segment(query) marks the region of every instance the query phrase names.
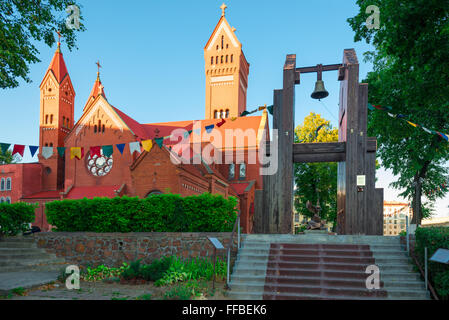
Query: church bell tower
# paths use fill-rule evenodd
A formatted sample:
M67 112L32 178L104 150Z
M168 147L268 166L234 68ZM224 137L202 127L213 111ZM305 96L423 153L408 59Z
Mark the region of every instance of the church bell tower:
M216 26L204 49L206 81L206 98L205 119L238 117L246 108L247 90L248 84L249 64L246 59L242 50L242 45L237 38L235 34L236 29L230 26L225 17L225 11L227 7L224 3L221 7L221 17Z

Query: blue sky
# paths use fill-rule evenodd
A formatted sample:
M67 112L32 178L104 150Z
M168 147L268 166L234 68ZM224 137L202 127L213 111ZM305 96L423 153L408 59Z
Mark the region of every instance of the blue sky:
M63 41L62 50L76 93L75 106L75 119L79 118L96 77L96 60L102 64L101 77L109 102L140 122L144 123L196 119L204 119L205 97L205 83L203 49L221 15L220 6L223 0L167 1L132 1L124 2L100 0L80 0L87 30L78 36L78 50L69 51ZM236 34L243 46L244 53L250 65L247 106L250 111L260 105L272 103L273 89L282 88L282 68L286 54L297 53L297 66L341 63L344 48L355 48L359 59L361 81L372 66L363 61L363 52L372 49L365 43L353 43L353 32L345 20L359 12L354 0L318 0L307 1L228 0L226 14L229 23L237 29ZM0 141L27 145L38 144L39 85L48 67L55 49L38 43L40 63L31 66L30 74L31 84L21 82L19 88L0 91ZM336 72L323 73L323 79L330 96L320 102L310 98L316 78L313 74L302 75L301 84L296 88L295 124L300 124L306 115L313 111L330 120L336 127L338 112L338 99L339 85ZM387 189L394 176L380 169L377 186L385 188L385 200L396 200L397 190ZM449 198L437 203L438 215L449 215ZM26 150L25 162L36 161L37 157L31 159Z

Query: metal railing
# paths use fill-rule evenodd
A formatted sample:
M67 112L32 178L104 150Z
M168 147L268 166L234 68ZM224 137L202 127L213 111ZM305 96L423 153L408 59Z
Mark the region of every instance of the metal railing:
M240 248L240 211L239 211L235 222L233 228L227 250L227 279L226 286L229 291L230 289L230 268L231 248L233 247L234 243L233 239L237 227L237 234L238 232L237 241L237 253Z

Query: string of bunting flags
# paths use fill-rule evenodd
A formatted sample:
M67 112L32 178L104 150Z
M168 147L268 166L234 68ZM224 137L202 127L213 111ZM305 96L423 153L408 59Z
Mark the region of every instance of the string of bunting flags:
M126 143L115 144L116 148L122 155L127 144L132 155L136 151L140 153L142 147L145 151L149 152L156 143L161 148L162 148L164 140L172 137L172 135L151 139ZM64 157L68 148L70 150L70 160L75 159L80 160L84 157L85 153L84 147L69 147L71 148L48 146L42 146L41 154L43 158L48 159L54 155L55 147L59 157ZM106 145L102 146L94 146L88 147L91 156L102 156L111 157L114 151L114 145ZM0 143L0 149L3 154L13 145L12 152L12 156L18 154L23 158L26 145L6 143ZM258 107L258 108L252 111L243 111L240 117L243 117L253 113L267 109L272 114L273 110L273 106L265 106ZM217 123L203 127L209 135L214 128L223 126L227 121L223 118ZM32 158L37 153L40 147L33 145L28 145L29 150ZM201 135L201 128L198 129L186 131L183 138L188 138L192 132L198 135ZM238 117L231 117L229 121L235 121Z
M419 127L423 129L426 132L430 134L434 134L438 135L444 139L444 140L449 141L449 135L441 132L432 130L425 127L419 124L414 123L410 121L410 117L408 115L398 114L394 114L390 112L393 109L389 106L383 107L379 105L373 105L368 103L368 109L371 110L378 110L386 112L390 117L398 119L402 119L402 120L407 122L410 125L416 128Z

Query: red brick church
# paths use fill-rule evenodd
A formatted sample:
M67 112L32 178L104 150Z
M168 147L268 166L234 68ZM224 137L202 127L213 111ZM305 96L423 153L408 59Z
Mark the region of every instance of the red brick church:
M56 200L100 197L129 196L147 197L152 194L165 193L175 193L184 196L199 194L206 192L238 197L241 213L243 232L251 233L253 222L255 189L262 189L262 178L259 172L260 165L258 155L255 162L249 161L250 155L258 154L262 139L268 137L268 115L265 109L259 116L241 116L246 107L249 65L243 53L241 44L225 18L225 6L222 6L222 15L204 49L206 84L205 119L158 123L139 122L127 114L126 106L114 106L108 99L98 73L88 100L84 107L82 116L76 122L74 118L75 92L59 43L49 67L40 85L40 130L38 163L0 165L0 200L11 202L22 201L39 203L34 224L45 230L49 228L44 215L45 203ZM186 144L170 138L175 130L183 130ZM204 158L204 150L211 146L209 154L214 158L214 163ZM82 151L77 158L72 159L71 149L79 147ZM224 139L231 134L232 147ZM131 147L130 142L140 142L137 147ZM102 148L94 146L109 146L108 153ZM144 141L152 141L150 148ZM213 130L204 130L212 126ZM66 147L63 151L57 147Z

